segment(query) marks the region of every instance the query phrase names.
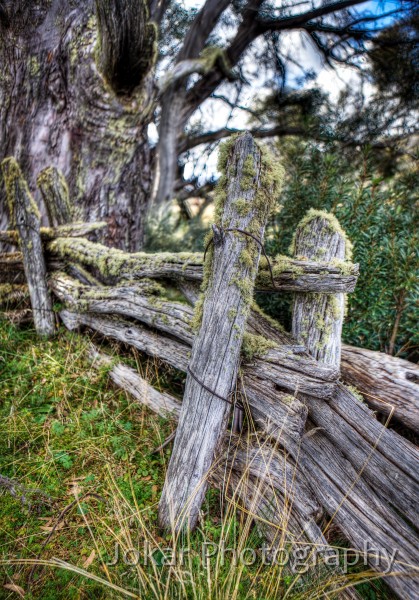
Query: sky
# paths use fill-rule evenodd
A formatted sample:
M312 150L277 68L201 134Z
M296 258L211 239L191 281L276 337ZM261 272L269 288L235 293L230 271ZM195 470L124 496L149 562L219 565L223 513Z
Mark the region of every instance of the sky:
M315 74L315 79L303 87L318 87L329 94L329 98L332 102L337 100L341 91L347 86L357 88L360 84L360 79L356 69L339 65L334 69L325 64L311 42L304 35L297 31L291 31L281 35L281 48L286 56L288 51L292 57L297 62L304 65L305 70L312 70ZM191 120L192 124L203 117L207 131L215 130L226 126L233 128L246 128L248 116L247 112L237 109L232 113L230 108L223 102L210 99L202 105L197 113ZM254 63L254 59L249 58L245 64L246 74L251 84L240 99L240 104L245 107L251 107L256 95L262 95L269 92L268 88L264 87L266 74L262 75L258 65ZM199 175L202 180L216 175L217 152L215 151L209 156L199 156L203 152L198 148L186 165L184 174L186 179ZM398 1L389 1L383 2L374 0L359 5L358 10L367 11L373 14L378 14L395 8L399 5ZM299 80L303 72L295 65L289 62L287 72L287 87L298 89L302 86ZM185 8L199 8L204 4L204 0L184 0L183 4ZM364 96L368 99L374 89L367 85L363 87ZM227 96L231 91L231 86L225 85L221 89ZM150 138L157 140L157 130L150 130ZM216 93L221 93L220 88Z

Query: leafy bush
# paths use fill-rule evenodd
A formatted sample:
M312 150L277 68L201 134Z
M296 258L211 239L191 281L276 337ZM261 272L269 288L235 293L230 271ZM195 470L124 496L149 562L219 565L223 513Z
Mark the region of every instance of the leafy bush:
M396 354L413 360L418 355L419 339L417 329L417 303L418 283L417 276L419 264L418 243L417 194L419 175L409 158L403 162L394 176L387 178L381 175L374 163L374 153L370 151L356 152L351 161L333 148L322 150L315 145L298 142L282 146L281 159L285 164L288 178L280 202L284 207L274 218L268 232L266 245L270 254L287 253L293 233L299 222L309 208L323 209L335 214L354 245L354 261L360 263L360 275L355 293L349 295L349 309L343 333L344 342ZM273 295L260 298L261 304L274 316L280 315L285 324L290 320L290 301Z

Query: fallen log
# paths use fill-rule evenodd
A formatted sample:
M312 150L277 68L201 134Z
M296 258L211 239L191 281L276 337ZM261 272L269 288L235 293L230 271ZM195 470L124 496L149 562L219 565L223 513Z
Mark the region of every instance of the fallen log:
M203 275L203 253L168 253L148 254L143 252L128 253L83 239L58 238L47 244L47 250L54 258L78 263L98 271L103 282L114 284L122 280L148 278L167 278L177 280L187 280L201 282ZM257 287L263 290L281 291L350 292L354 290L358 274L358 265L338 260L331 262L318 263L304 260L296 260L286 257L272 258L273 285L266 261L262 260L256 283Z
M315 439L320 439L325 431L341 449L356 466L355 477L360 467L367 473L372 486L377 486L383 496L390 497L397 510L411 519L418 487L417 463L419 459L419 452L415 446L393 431L389 430L376 420L372 412L343 386L337 385L337 394L326 402L307 395L306 400L310 417L315 424L323 414L324 418L318 425L322 429L316 432ZM186 373L189 356L189 346L121 319L99 317L89 314L72 313L66 310L60 313L65 324L70 330L85 325L105 336L133 346L151 356L162 360ZM298 441L301 437L301 422L292 435L290 429L292 405L305 407L295 397L280 393L264 379L254 376L255 367L243 366L243 379L246 397L253 416L257 415L258 424L262 430L284 446L292 438ZM401 484L395 489L394 480ZM359 448L356 454L350 449ZM348 480L348 490L353 480ZM296 453L297 446L291 446ZM368 467L369 460L373 463ZM324 467L327 473L327 463Z
M28 286L24 284L0 284L0 308L3 309L9 310L12 308L21 307L28 303L29 297L29 293Z
M108 223L104 222L85 223L83 222L75 222L55 227L40 227L40 237L43 242L49 241L58 238L74 238L83 237L106 227ZM18 232L14 230L8 230L6 231L0 231L0 242L3 242L13 244L17 244L19 240Z
M256 524L269 545L264 547L268 557L275 553L275 549L285 549L288 545L298 548L309 545L310 552L308 556L309 563L313 563L313 554L320 558L336 552L330 548L318 524L323 516L322 508L311 490L303 473L297 469L295 463L277 448L267 446L265 442L255 440L246 442L227 433L224 445L220 453L221 460L217 461L209 476L211 484L222 491L235 510L241 507ZM168 394L158 391L137 374L135 370L122 363L114 364L114 360L99 351L92 345L89 354L95 368L109 367L108 375L116 385L130 394L140 403L165 418L172 418L177 422L181 408L181 402ZM333 569L329 568L325 579L330 578L330 591L339 587L343 588L338 595L342 599L356 599L359 595L350 587L345 588L348 584L344 575L340 577L339 566Z
M341 367L343 379L349 384L353 385L361 392L369 406L387 416L398 421L415 432L419 434L419 366L405 360L379 352L343 345Z
M140 283L125 286L92 288L81 284L62 273L56 273L50 277L50 287L61 302L74 312L109 315L119 315L133 318L147 325L171 335L192 346L194 335L192 326L193 310L186 304L165 300L161 287L152 282L144 280ZM244 350L255 341L254 357L250 346L248 362L256 361L256 376L266 377L294 392L299 387L321 397L331 396L335 387L324 383L332 383L337 380L339 373L337 369L317 362L309 357L304 351L304 347L289 343L283 344L285 333L274 330L271 339L273 343L264 345L264 338L245 337ZM270 323L261 312L252 312L249 320L252 324L248 331L266 331ZM263 361L268 363L261 368L257 352L263 353Z
M82 286L64 274L57 272L52 275L50 284L59 299L75 310L85 310L100 314L117 314L131 317L191 344L193 339L193 332L190 323L193 317L193 310L184 303L165 301L163 288L149 282L142 287L140 282L132 282L116 287L101 287L93 290L90 286ZM414 431L419 431L419 368L412 363L385 354L343 345L341 367L344 380L364 394L366 403L371 407L386 415L390 415ZM274 325L256 311L251 311L248 322L248 332L279 341L280 345L287 341L287 349L279 356L280 348L270 349L264 356L264 361L284 364L287 359L291 360L301 368L307 368L307 362L290 351L297 349L303 350L304 346L290 346L289 338ZM181 287L182 292L186 292L188 301L194 303L198 296L197 286L184 283ZM325 379L332 381L337 375L335 370L331 369L329 380L325 370L322 375ZM15 264L13 257L6 264ZM147 284L150 291L145 296ZM314 363L318 373L319 363Z
M19 326L23 324L33 323L33 315L31 309L16 309L9 311L0 311L0 318L9 322L16 326Z
M341 352L341 370L344 381L353 386L364 396L364 400L368 406L391 418L399 421L415 432L419 432L419 367L413 363L382 353L355 347L343 344ZM278 329L278 325L254 310L249 317L248 324L249 331L277 341L281 344L290 345L289 335ZM183 282L178 286L191 305L195 304L199 293L196 283L191 282ZM304 352L305 346L300 346L300 351ZM298 346L294 346L294 352L298 351ZM265 360L269 358L265 354Z
M283 433L284 418L283 409L275 399L275 389L272 393L267 382L287 388L287 392L303 391L309 395L306 401L313 419L333 435L333 440L346 454L351 452L356 469L365 468L365 474L383 495L391 498L397 508L410 519L414 521L414 495L419 492L414 474L417 467L418 454L408 442L379 423L365 405L361 404L356 396L341 386L336 387L337 394L330 393L328 403L314 401L315 394L325 399L323 383L316 384L306 377L301 377L308 369L324 382L333 377L333 368L323 366L330 371L322 372L319 364L312 360L313 368L303 355L289 351L293 340L289 340L290 346L268 349L261 358L255 357L252 363L245 366L243 373L246 389L249 384L252 396L248 398L254 417L266 432L279 438ZM189 347L172 339L160 343L158 336L131 323L115 319L101 319L89 313L74 315L70 324L66 315L65 321L68 326L84 324L93 328L105 335L136 346L140 350L166 361L181 370L186 371ZM171 327L170 309L166 313L167 302L160 302L164 330L175 336L175 328ZM301 431L301 419L288 415L287 425L290 431ZM292 423L300 423L296 428L291 428ZM394 479L401 484L395 488ZM394 472L394 462L398 467ZM298 378L292 381L293 375Z
M190 355L190 346L171 338L164 337L139 325L119 318L101 317L88 313L75 313L64 309L60 314L62 321L69 330L75 330L84 325L96 331L102 335L132 346L148 355L162 360L179 370L186 373ZM297 398L287 393L277 391L274 382L268 382L252 374L247 375L246 368L243 374L244 392L246 401L251 408L253 416L263 431L280 437L282 431L287 431L287 435L298 440L302 435L307 414L307 409ZM322 385L320 380L318 384L319 394ZM284 397L284 402L277 402L280 397Z
M362 550L361 541L367 539L374 543L378 540L383 551L392 553L390 546L398 549L398 538L402 536L400 560L408 565L400 569L411 576L415 559L411 552L417 541L416 535L390 506L387 498L391 498L391 504L402 514L411 515L417 491L415 473L418 457L418 451L403 438L382 426L356 397L344 388L337 398L329 400L328 404L337 415L331 420L331 413L325 413L325 401L314 402L312 396L305 396L313 427L322 427L299 442L294 442L288 425L294 420L284 418L281 425L273 424L279 421L278 416L270 420L266 405L273 407L285 416L286 400L275 390L271 391L266 381L260 379L260 398L252 393L252 376L246 381L246 366L244 376L246 395L253 416L262 429L294 455L299 469L307 469L313 491L354 546ZM69 313L62 316L69 327L83 323L90 326L106 335L134 345L147 353L160 358L185 371L188 360L188 346L169 338L162 339L158 334L141 330L131 323L122 324L120 320L100 318L87 314L82 315ZM412 592L411 579L388 579L389 584L404 597ZM377 527L388 532L383 539L376 531ZM323 495L320 488L328 481L327 494ZM384 564L377 565L375 559L370 556L372 566L385 568ZM401 495L397 493L394 481L400 482ZM324 421L317 425L318 413L324 415ZM353 452L353 448L365 448L361 454ZM293 431L300 434L295 439L301 439L301 426ZM328 438L333 432L333 445ZM329 482L340 481L339 486ZM388 528L387 523L392 523L392 530ZM365 476L371 484L366 486ZM267 399L272 392L272 400ZM359 492L359 480L362 484Z
M0 253L0 284L26 284L26 280L24 271L22 253L20 252L10 252L6 253Z

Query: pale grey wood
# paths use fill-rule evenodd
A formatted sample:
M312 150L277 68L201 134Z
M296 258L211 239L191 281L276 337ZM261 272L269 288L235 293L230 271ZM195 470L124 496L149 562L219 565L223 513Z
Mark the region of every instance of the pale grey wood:
M406 543L411 562L411 549L418 544L417 534L409 525L405 525L400 515L409 515L416 501L415 488L417 478L418 450L408 441L393 431L387 429L375 419L371 411L343 386L338 386L339 393L329 400L315 402L311 396L304 396L307 406L302 405L309 413L315 428L302 437L301 418L293 419L289 404L289 396L284 398L265 380L261 379L254 383L254 378L248 374L245 366L243 376L245 394L254 420L260 428L293 456L298 468L305 475L315 496L356 549L363 551L363 543L367 539L381 549L399 548L399 537L402 533ZM187 367L188 347L173 340L146 331L142 332L137 325L135 333L130 322L124 326L131 332L126 336L121 322L98 317L70 313L70 320L65 319L70 327L84 323L105 335L132 344L153 356L159 356L183 371ZM386 581L403 597L410 597L412 582L391 577ZM383 526L386 532L384 544L381 536ZM324 412L328 405L335 414ZM374 454L375 458L368 469L368 462ZM406 546L401 555L406 558ZM404 596L400 591L404 585ZM410 572L406 566L403 572ZM354 447L362 450L354 452ZM317 407L322 420L317 414Z
M28 299L29 301L29 292L27 284L0 284L0 308L4 308L9 309L16 306L23 307Z
M39 335L47 337L52 336L55 332L55 317L53 312L51 299L47 284L47 274L40 234L40 216L36 205L31 195L27 184L15 159L11 157L2 161L2 167L10 209L13 213L14 220L19 236L19 243L22 253L24 270L30 296L35 328Z
M83 237L108 226L106 222L90 223L76 222L72 223L70 222L67 224L54 227L40 227L40 236L43 242L63 237L75 238L79 237ZM18 232L13 230L8 231L0 231L0 242L4 242L12 244L16 243L18 240Z
M165 418L174 418L178 419L181 407L181 402L172 396L166 393L158 391L139 375L135 370L121 362L115 364L115 360L109 356L100 352L92 343L89 350L89 357L95 368L99 369L104 366L109 368L108 374L111 380L119 387L126 391L142 404L154 412Z
M206 492L208 476L225 430L232 405L219 397L229 399L236 383L242 340L249 308L249 298L252 294L260 253L260 246L251 239L250 265L241 259L242 253L248 251L249 241L245 236L223 231L232 227L246 231L251 231L262 243L269 210L258 205L257 195L262 184L260 172L263 168L260 150L249 133L235 139L226 167L228 178L222 216L214 229L213 246L208 255L211 270L202 309L202 322L193 343L189 368L195 376L188 371L183 402L173 449L159 505L159 522L162 527L176 531L195 528L200 508ZM254 172L253 185L248 189L242 183L249 159ZM236 207L238 199L244 199L250 206L246 215ZM246 296L240 285L244 282L248 288Z
M286 541L292 545L308 543L315 545L317 553L321 556L327 554L330 548L318 524L323 515L322 507L311 490L303 473L292 460L276 448L271 447L262 442L236 439L226 434L221 454L225 457L225 464L218 463L211 474L211 484L222 491L230 499L247 510L251 519L255 519L258 527L268 543L271 552L278 547L284 547ZM89 354L95 368L110 365L109 376L116 385L127 392L139 402L161 416L178 420L182 402L167 394L158 391L149 384L133 369L122 363L114 364L114 360L100 352L92 345ZM348 591L339 598L358 598L355 593Z
M131 317L191 345L195 336L191 324L193 309L185 304L169 301L159 296L160 290L149 280L133 283L129 283L125 286L92 288L91 286L83 285L63 273L53 273L50 279L50 286L59 300L72 310L102 314L115 314ZM340 374L336 368L318 363L304 351L304 347L290 344L286 345L281 343L285 334L274 330L272 335L278 334L278 346L265 352L262 358L256 357L250 361L256 368L258 377L266 377L285 388L294 391L298 390L322 397L330 397L334 391L334 385L324 385L324 382L335 382ZM269 327L273 328L269 321L265 319L261 313L252 312L249 320L254 325L247 330L266 333Z
M192 316L192 312L189 306L178 302L163 301L159 297L159 290L153 290L154 283L146 280L115 287L93 287L89 285L81 285L70 277L62 273L54 273L50 279L50 285L56 296L70 309L101 314L113 314L132 317L148 325L175 336L179 339L191 345L194 337L190 323Z
M68 329L73 330L83 326L87 326L105 336L133 346L148 355L163 360L181 371L186 372L187 367L190 356L190 347L176 340L159 335L132 323L119 318L100 317L89 313L75 313L64 309L59 315ZM249 404L254 418L263 431L276 439L280 438L286 427L287 435L298 439L302 435L307 414L307 409L298 399L291 395L279 392L275 388L274 383L259 378L253 375L248 374L245 368L243 377L245 401ZM318 388L323 398L322 383L319 381ZM278 401L283 398L283 402Z
M48 252L56 258L78 262L85 266L98 269L104 283L116 283L122 279L159 278L170 278L180 281L202 281L203 253L168 253L148 254L143 252L127 253L82 239L66 239L52 240L47 247ZM256 283L257 287L265 290L288 291L308 291L329 293L353 291L358 275L358 265L348 265L352 272L348 275L342 273L342 268L335 263L298 260L280 257L279 259L272 258L271 263L274 273L274 288L266 262L260 269Z
M305 397L306 407L298 398L278 392L273 386L274 381L260 377L257 367L246 366L243 370L243 378L245 394L254 418L263 431L282 443L293 437L297 439L302 435L307 408L313 422L331 437L338 448L346 454L357 469L363 469L364 475L383 496L391 497L398 510L412 520L417 490L419 453L411 443L376 420L367 406L359 402L348 389L338 383L335 395L325 403L310 396ZM107 319L87 314L78 314L62 311L63 320L70 329L84 324L107 336L132 345L152 356L159 357L183 372L187 368L189 347L172 339L166 338L119 319ZM315 439L324 434L317 432ZM396 489L393 481L399 482Z
M23 309L16 309L9 311L0 312L0 318L5 320L17 326L29 323L33 323L32 309L25 308Z
M37 178L37 185L40 190L46 208L50 226L53 227L64 225L72 221L73 213L70 201L68 187L64 176L61 171L53 167L47 167L40 172Z
M341 353L341 336L345 305L345 298L343 293L330 295L297 293L294 298L292 322L292 333L297 340L305 345L309 353L321 362L333 365L339 368ZM322 251L322 258L328 261L345 259L346 243L344 235L332 227L330 219L326 216L313 215L311 219L305 218L297 228L294 241L295 256L305 256L313 261Z
M117 317L103 317L94 315L90 313L80 313L67 310L62 310L59 314L61 319L66 327L70 330L75 330L82 326L86 326L100 333L105 336L133 346L139 350L153 357L159 358L181 371L186 372L188 362L190 355L190 346L173 339L161 336L147 329Z
M353 394L341 386L337 386L335 394L324 403L305 395L312 431L302 438L301 444L292 449L293 439L287 443L292 455L299 458L301 466L311 474L311 481L316 483L313 490L329 515L356 547L361 547L365 540L373 539L380 552L392 553L396 547L398 553L396 570L411 577L393 579L390 585L402 597L410 597L418 582L412 575L419 544L417 536L409 525L400 516L399 511L414 523L418 490L414 479L393 463L394 458L382 454L378 448L381 436L386 436L386 429L375 426L376 421L365 413L356 417L356 400ZM339 366L341 351L341 329L343 318L344 296L340 294L335 296L296 294L293 313L293 332L297 339L307 345L308 351L320 361ZM346 241L343 235L326 216L313 214L311 219L305 219L297 230L295 242L295 253L313 258L322 247L322 256L329 260L333 258L344 259ZM342 408L342 399L347 404L345 412L332 410L335 402ZM387 436L386 447L395 446L394 441ZM368 562L375 568L373 557L369 557ZM378 434L373 440L371 428Z
M9 253L0 253L0 283L4 284L9 283L22 284L26 282L24 273L22 252L11 252Z
M355 347L343 344L341 366L342 374L344 381L354 386L363 394L365 402L372 408L400 422L417 433L419 433L419 366L411 362L383 353Z
M383 502L374 489L367 485L357 469L353 468L348 457L339 451L321 431L304 437L301 447L295 450L301 467L310 474L310 479L313 483L313 490L334 523L341 529L354 547L362 549L367 539L382 555L386 552L391 554L397 549L396 561L394 571L405 576L398 578L389 577L388 584L403 598L413 597L419 581L414 577L419 547L417 534L412 529L387 502ZM374 563L373 551L368 561L371 566L379 571L386 568L385 560L378 568Z
M413 447L397 449L399 436L392 431L384 428L375 428L375 433L371 430L368 438L366 432L361 435L355 427L341 427L344 416L345 405L349 406L350 392L342 385L338 385L336 395L329 403L310 397L309 406L310 418L315 426L322 428L333 443L335 448L340 450L348 457L356 472L362 472L364 480L370 483L374 487L375 491L400 509L413 524L417 517L417 500L419 496L419 475L417 467L419 463L419 452ZM373 422L369 410L361 407L357 412L353 410L349 421L354 422L357 418ZM385 456L382 452L383 447L391 448L395 450L394 454ZM405 473L409 466L413 467L412 473Z

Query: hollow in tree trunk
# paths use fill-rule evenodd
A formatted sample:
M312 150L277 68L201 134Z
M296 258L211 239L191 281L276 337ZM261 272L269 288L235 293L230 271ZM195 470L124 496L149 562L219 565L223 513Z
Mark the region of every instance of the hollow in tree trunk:
M153 166L152 153L147 138L147 127L153 112L153 86L151 74L154 57L154 26L148 23L147 7L139 1L134 12L128 0L95 3L87 0L36 0L32 2L3 0L0 5L0 160L13 155L19 163L46 223L46 212L35 180L42 169L53 166L61 170L68 181L70 194L79 218L91 221L104 220L108 222L106 233L97 235L107 244L131 250L137 249L142 245L145 212L150 195ZM0 187L0 230L8 228L9 218L3 182ZM127 69L133 50L142 57L134 69ZM139 41L124 48L118 38L131 36ZM118 23L117 31L112 30L110 23Z

